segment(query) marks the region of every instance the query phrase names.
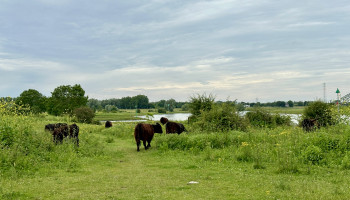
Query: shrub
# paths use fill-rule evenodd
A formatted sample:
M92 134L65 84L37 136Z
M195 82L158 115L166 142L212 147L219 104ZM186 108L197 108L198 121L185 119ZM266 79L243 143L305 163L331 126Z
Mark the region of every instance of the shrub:
M320 162L323 158L322 149L317 146L311 145L307 147L303 153L304 161L309 162L311 162L313 164L319 164Z
M304 109L304 112L301 120L308 119L316 119L318 123L318 125L323 127L336 124L336 119L333 114L332 111L332 105L319 101L317 101L312 103Z
M277 126L283 125L287 125L288 126L292 124L291 119L289 116L285 116L278 114L272 114L265 110L261 108L255 108L255 109L251 111L246 114L246 118L247 118L252 126L257 127L264 127L273 128Z
M196 98L195 96L191 97L189 107L191 114L195 116L199 116L203 111L210 111L212 108L213 107L215 98L210 94L209 96L206 96L206 94L201 95L197 94Z
M158 108L158 113L166 113L166 109L164 108Z
M75 108L73 112L78 121L82 123L92 123L93 118L95 117L95 113L94 112L91 108L87 107L82 107L78 108Z
M244 118L240 117L236 111L234 106L229 103L222 103L224 104L216 105L212 106L211 110L206 111L202 111L201 115L198 118L198 122L197 120L196 124L199 128L203 130L214 131L226 131L235 129L236 130L246 130L247 128L247 124Z

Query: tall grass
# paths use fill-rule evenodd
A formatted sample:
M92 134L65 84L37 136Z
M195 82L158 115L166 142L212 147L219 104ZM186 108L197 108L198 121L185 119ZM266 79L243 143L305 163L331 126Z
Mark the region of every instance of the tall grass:
M45 168L49 168L53 169L58 168L69 170L74 170L78 168L80 164L80 158L101 155L104 153L104 148L94 136L86 133L83 127L80 132L81 143L79 149L72 142L67 139L62 145L55 145L52 141L52 136L50 132L44 131L45 120L42 120L42 116L35 116L29 113L24 114L17 110L7 111L12 106L2 102L0 109L0 177L16 177L33 174L40 169Z
M332 126L334 127L322 128L316 132L306 133L301 128L287 126L271 129L253 128L245 132L237 131L218 132L198 133L194 132L186 134L176 135L165 135L155 138L156 147L161 151L178 150L193 152L221 149L225 152L225 156L240 162L252 162L256 168L263 168L267 165L273 165L278 167L278 172L283 173L295 173L300 171L300 168L304 168L309 165L314 166L322 166L346 169L350 167L350 162L349 158L350 152L350 127L343 125Z

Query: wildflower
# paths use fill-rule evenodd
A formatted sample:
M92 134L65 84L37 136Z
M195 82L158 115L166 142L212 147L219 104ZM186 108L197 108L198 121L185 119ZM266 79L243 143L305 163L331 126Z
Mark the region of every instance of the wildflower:
M269 195L270 195L270 191L266 191L266 194Z
M286 131L282 131L279 135L283 135L287 133Z
M242 142L241 146L244 147L244 146L248 146L250 144L247 142Z

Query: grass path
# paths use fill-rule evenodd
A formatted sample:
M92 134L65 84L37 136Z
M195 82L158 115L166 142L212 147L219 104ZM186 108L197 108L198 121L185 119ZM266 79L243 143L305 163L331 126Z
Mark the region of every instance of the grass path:
M343 174L335 176L332 170L323 169L312 169L316 172L309 174L277 174L272 165L264 169L252 169L252 163L243 163L231 161L219 161L202 151L196 154L179 151L172 151L162 152L153 148L147 151L143 149L137 153L135 142L131 139L116 139L111 143L106 143L106 150L110 153L105 157L88 158L81 162L78 170L71 171L52 169L41 170L37 175L13 180L2 180L0 189L3 199L134 199L349 199L350 195L348 192L350 184L349 171L342 171ZM200 183L189 185L188 181L196 181Z

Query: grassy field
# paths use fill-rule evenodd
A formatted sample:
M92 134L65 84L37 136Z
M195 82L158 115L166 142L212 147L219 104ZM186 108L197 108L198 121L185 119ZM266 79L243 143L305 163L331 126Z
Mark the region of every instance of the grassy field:
M2 116L0 123L1 143L2 150L0 154L0 199L349 199L350 175L350 128L346 126L339 126L310 133L305 133L298 127L281 127L274 129L251 129L246 132L235 131L223 132L200 132L190 125L184 124L189 132L179 135L156 134L150 149L137 152L133 134L135 123L114 123L112 128L105 129L103 125L94 125L80 124L80 147L76 148L71 142L67 141L60 145L53 145L50 133L44 131L44 124L56 122L70 122L68 118L62 118L47 116ZM199 183L189 184L191 180Z
M137 116L144 116L150 114L150 115L159 114L156 109L140 109L140 113L136 113L136 109L119 109L119 111L115 112L97 112L95 117L94 120L99 121L108 121L106 120L113 121L132 120L133 120L142 119ZM182 111L178 108L173 110L175 111L173 112L167 112L168 114L171 113L187 113L188 112Z
M269 112L273 113L286 114L302 114L305 108L304 106L297 106L293 107L264 107L262 108ZM249 111L255 108L248 108L245 110Z

